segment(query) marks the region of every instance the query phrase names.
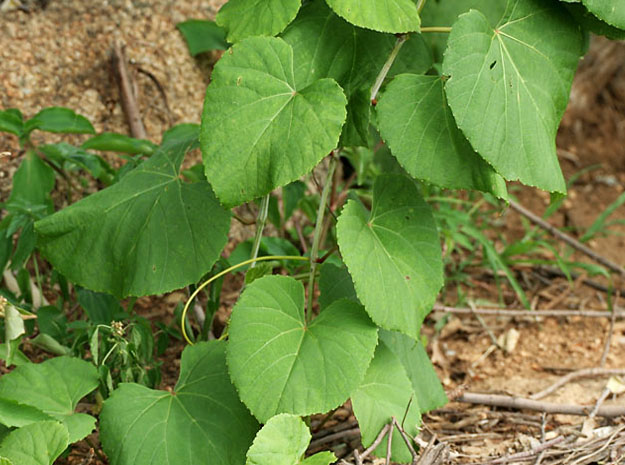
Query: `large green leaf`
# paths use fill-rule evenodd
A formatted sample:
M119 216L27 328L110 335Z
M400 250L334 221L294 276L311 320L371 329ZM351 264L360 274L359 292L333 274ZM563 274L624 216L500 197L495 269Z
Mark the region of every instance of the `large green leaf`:
M153 390L137 384L122 384L103 405L100 438L111 465L199 465L209 463L213 465L242 465L246 453L259 426L239 399L227 373L225 357L225 342L201 342L194 346L188 346L182 354L180 378L173 392Z
M373 442L383 427L395 417L403 426L409 437L416 436L421 420L420 409L410 381L400 361L384 343L380 342L376 350L374 358L360 387L352 396L352 406L360 427L363 445L367 447ZM392 452L393 461L405 463L410 462L411 456L399 432L393 429ZM374 452L379 456L386 456L386 440Z
M59 457L69 444L68 433L64 425L55 421L47 421L30 424L11 432L4 438L0 444L0 456L17 465L52 465L57 457Z
M332 78L340 84L349 98L362 88L370 88L397 40L393 34L384 34L356 27L338 16L321 0L315 0L304 6L297 18L281 35L294 49L294 72L296 84L301 87L307 86L321 78ZM389 77L401 72L424 73L430 68L432 63L431 56L421 35L412 35L402 48L389 73Z
M443 82L440 77L403 74L395 78L387 87L376 107L378 114L378 125L381 135L388 143L393 154L410 175L443 187L481 190L492 193L501 198L507 198L505 182L474 150L458 128L447 104L443 88Z
M201 53L208 52L214 50L225 50L228 46L225 39L225 33L224 29L218 26L215 22L208 20L191 19L177 24L176 25L186 40L189 51L193 57Z
M49 132L58 133L94 134L95 130L89 121L84 117L67 108L57 107L50 107L42 110L25 123L25 131L28 133L36 129Z
M474 10L461 16L453 26L443 64L443 73L449 77L445 85L448 101L458 125L477 152L508 180L515 180L553 192L565 192L566 188L556 154L555 135L567 103L573 77L583 46L583 34L563 6L557 3L538 0L509 0L505 15L494 29L485 16Z
M625 29L625 2L622 0L582 0L583 3L588 9L592 13L600 19L613 26L620 29Z
M419 30L420 24L420 18L415 4L413 0L388 0L384 1L374 0L326 0L329 6L340 16L344 18L349 22L357 26L383 32L398 33L412 32Z
M239 204L266 194L275 188L289 183L310 171L323 157L336 147L346 114L346 99L339 85L331 79L318 80L306 87L296 86L293 70L293 49L281 39L261 37L248 39L232 47L214 68L212 81L207 90L202 121L201 143L207 177L221 201L230 206Z
M188 147L196 142L194 137L169 139L149 160L126 175L116 184L88 197L37 223L36 229L40 236L39 248L48 260L71 281L92 290L110 293L119 296L156 294L182 287L198 280L211 268L226 242L230 219L229 214L218 204L207 182L185 183L179 177L180 164Z
M70 443L81 439L90 433L95 425L95 419L87 414L73 413L78 401L98 387L98 377L96 368L89 363L79 359L68 357L57 357L41 363L21 365L11 372L0 378L0 398L6 399L37 408L46 414L64 423L69 431ZM0 408L5 406L9 408L10 404L0 403ZM10 410L3 412L8 415Z
M407 375L411 382L422 414L423 413L442 407L447 403L447 397L423 345L410 337L395 331L380 330L380 338L393 353L397 356L405 370Z
M370 214L358 203L353 200L348 202L339 218L337 229L339 247L354 283L358 297L373 320L383 328L397 330L414 337L418 336L421 323L430 310L443 283L443 267L438 234L430 207L424 202L416 184L406 177L398 175L381 175L376 179L373 194L373 207Z
M462 13L466 13L471 9L475 9L479 11L487 17L491 25L496 25L499 21L505 11L507 0L428 0L425 4L425 6L421 13L422 22L424 26L451 26ZM432 50L436 61L441 63L449 34L446 31L441 33L431 33L423 34L426 41L432 46Z
M314 461L320 465L327 465L337 459L332 453L325 452L311 457L305 461L301 460L308 446L311 436L308 428L301 418L287 414L280 414L271 418L257 434L252 445L248 451L246 465L287 465L308 464Z
M326 309L308 325L304 319L304 286L290 277L266 276L255 281L245 289L233 311L229 328L228 364L233 381L243 401L260 421L265 421L275 414L286 413L305 415L327 411L343 403L363 378L377 342L377 330L359 304L346 300L337 301Z
M296 17L301 5L301 0L230 0L222 6L216 17L217 24L227 30L227 37L229 42L234 43L251 36L266 35L273 36L279 33Z

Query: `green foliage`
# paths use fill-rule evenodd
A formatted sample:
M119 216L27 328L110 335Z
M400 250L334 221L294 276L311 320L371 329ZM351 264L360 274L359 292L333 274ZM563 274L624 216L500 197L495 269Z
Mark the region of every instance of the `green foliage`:
M31 119L27 121L24 126L24 132L28 134L36 129L49 132L58 133L89 134L94 134L95 130L89 121L84 117L67 108L55 107L51 107L42 110Z
M251 36L262 36L266 35L273 36L281 32L295 17L301 5L301 0L230 0L220 10L216 18L217 24L227 30L227 38L229 42L234 43Z
M80 147L86 150L90 149L95 150L120 152L130 154L141 154L152 155L157 148L155 144L147 140L136 139L122 134L110 133L106 132L97 135L84 142Z
M322 452L302 461L303 455L307 448L311 438L308 428L299 417L286 414L280 414L271 418L257 434L252 445L248 451L246 465L328 465L336 460L334 454L327 452Z
M56 459L65 450L69 443L67 430L63 424L53 421L44 421L31 424L13 431L6 436L0 444L0 456L4 459L6 463L18 465L52 465Z
M112 465L150 465L155 463L166 465L209 463L219 465L241 464L258 428L258 424L240 401L228 377L225 358L225 343L213 341L186 348L182 355L180 377L173 392L152 390L136 384L122 384L104 404L100 419L101 423L100 437L105 451Z
M346 400L361 380L372 357L377 340L377 331L360 305L346 300L336 301L311 322L307 323L304 308L304 287L290 277L268 276L256 280L246 288L234 309L229 328L228 361L231 376L243 401L260 421L265 421L277 413L290 413L305 415L332 409ZM301 396L302 389L306 390L307 396Z
M622 1L616 0L582 0L582 2L590 12L610 25L620 29L625 29L625 9L622 4Z
M214 50L224 50L228 47L225 38L225 31L214 22L207 20L200 20L192 19L177 24L176 27L180 30L186 41L191 55L196 56L202 53Z
M328 5L340 16L344 18L349 22L357 26L383 32L400 33L419 31L420 19L415 3L411 0L390 0L383 3L375 0L327 0Z

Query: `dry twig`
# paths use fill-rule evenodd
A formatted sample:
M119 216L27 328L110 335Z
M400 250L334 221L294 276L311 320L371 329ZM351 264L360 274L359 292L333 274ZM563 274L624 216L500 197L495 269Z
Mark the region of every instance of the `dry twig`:
M433 311L456 314L472 314L513 317L586 317L595 318L593 317L608 318L614 316L614 318L625 318L625 311L616 311L612 312L606 311L578 310L535 310L513 309L485 308L474 308L476 309L445 306L438 304L434 304Z
M133 81L127 67L127 62L121 42L116 42L112 50L111 57L112 64L119 84L123 110L126 115L130 129L131 135L136 138L142 139L146 139L147 136L136 101L136 96L133 90L134 86Z
M577 378L605 376L625 376L625 369L616 369L594 368L587 368L572 372L562 377L555 383L543 390L530 396L530 400L538 400L543 398L554 392L566 384Z

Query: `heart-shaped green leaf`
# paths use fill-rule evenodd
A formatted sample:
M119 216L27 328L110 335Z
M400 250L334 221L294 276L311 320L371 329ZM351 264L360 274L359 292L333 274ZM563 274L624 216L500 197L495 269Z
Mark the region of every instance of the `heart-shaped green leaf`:
M457 123L476 151L492 165L497 172L509 180L515 180L553 192L565 192L566 188L556 154L555 135L567 103L573 77L583 46L583 36L579 28L561 4L537 0L509 0L505 15L494 29L485 16L474 9L458 18L451 32L443 63L443 73L449 77L445 85L448 101Z
M447 397L422 343L416 341L410 337L395 331L380 330L380 338L400 361L405 370L407 375L411 382L422 414L423 413L442 407L447 403Z
M377 330L359 304L348 300L337 301L324 310L308 325L304 319L304 286L288 276L266 276L255 281L245 289L233 311L229 328L228 365L232 379L243 401L260 421L265 421L279 413L290 413L304 415L328 411L344 402L362 379L373 354L377 340Z
M308 172L326 155L336 147L346 114L346 99L339 85L331 79L321 79L304 88L296 86L293 70L293 49L281 39L265 37L249 38L232 47L218 63L213 71L211 84L207 90L202 121L201 142L207 177L221 201L228 206L233 206L266 194L275 188L290 183Z
M68 357L57 357L38 364L28 364L19 366L13 371L0 378L0 398L6 399L31 406L64 423L69 431L69 439L71 443L81 439L90 433L95 425L95 418L88 415L73 412L80 399L98 387L98 377L96 368L89 363L79 359ZM6 404L0 402L0 408Z
M625 29L625 3L621 0L582 0L583 4L587 7L588 10L600 19L613 26L620 29Z
M222 6L217 15L216 22L227 30L227 37L229 42L234 43L251 36L269 35L273 36L283 31L288 24L296 17L301 5L301 0L230 0Z
M197 143L197 131L166 141L152 157L124 176L121 181L78 202L37 223L40 250L53 265L71 281L92 290L110 293L120 297L132 295L138 296L167 292L195 282L210 269L226 243L231 216L219 204L206 182L184 183L179 176L180 165L188 147Z
M91 134L95 134L95 130L89 121L84 117L67 108L57 107L50 107L42 110L25 123L25 132L28 133L36 129L49 132L58 133Z
M395 78L387 87L376 107L378 114L378 125L381 135L388 143L393 154L408 173L416 178L447 188L474 189L492 193L501 198L507 198L505 182L474 150L458 128L447 104L443 88L443 82L440 77L434 76L403 74Z
M344 18L349 22L357 26L383 32L398 33L412 32L419 30L420 24L420 19L414 0L388 0L384 1L374 0L326 0L329 6L340 16Z
M410 438L416 436L421 420L420 409L411 384L400 361L384 343L380 342L376 350L374 358L360 387L352 396L352 406L360 427L363 445L367 447L371 444L385 425L390 423L394 416L398 422L403 422L404 429ZM392 455L393 461L404 463L410 462L411 456L399 432L394 428L392 444ZM376 449L375 454L381 457L386 456L386 440Z
M245 459L245 455L259 426L240 401L227 373L225 358L225 342L211 341L187 347L182 354L180 378L173 392L153 390L137 384L122 384L103 405L100 438L111 465L199 465L209 463L213 465L241 465Z
M395 329L416 338L423 320L430 310L443 283L443 267L438 234L430 207L424 202L414 181L399 175L380 175L375 181L373 195L373 206L370 214L359 204L352 200L348 202L339 218L337 229L339 247L354 283L358 297L375 323L386 329Z
M301 418L287 414L280 414L271 418L257 434L252 445L248 451L246 465L287 465L310 464L327 465L337 459L333 454L328 452L317 454L302 461L302 457L308 446L311 436L308 428Z
M63 424L55 421L45 421L31 424L13 431L6 436L0 444L0 455L14 464L25 465L52 465L56 459L69 446L68 434L67 430Z

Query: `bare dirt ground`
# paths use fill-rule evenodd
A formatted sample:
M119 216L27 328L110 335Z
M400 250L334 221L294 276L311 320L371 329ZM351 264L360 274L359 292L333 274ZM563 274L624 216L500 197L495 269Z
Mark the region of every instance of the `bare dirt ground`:
M199 121L203 98L212 58L192 59L174 24L189 18L213 17L222 1L203 0L154 0L148 1L112 0L97 2L51 0L47 8L0 13L0 108L19 108L27 118L46 106L59 105L69 107L88 117L98 131L128 132L117 88L109 67L109 52L115 40L124 41L137 83L139 103L149 138L158 143L162 132L172 124ZM451 399L468 391L529 397L572 371L599 366L608 333L612 335L605 367L625 369L625 321L617 319L611 331L606 318L566 317L485 317L481 323L473 316L451 317L439 333L433 327L443 314L435 311L428 319L425 328L434 364ZM625 44L595 40L574 84L571 102L558 137L559 152L566 179L586 168L599 165L576 180L562 209L549 220L578 238L589 227L597 216L625 190ZM527 463L623 463L625 452L624 419L595 419L593 424L585 421L591 437L571 440L587 417L573 416L453 402L425 417L422 441L437 436L429 450L446 443L448 464L484 462L524 451L536 451L539 443L563 437L567 440L546 449L539 461L539 451L525 459ZM572 287L566 280L524 267L515 270L535 308L607 310L608 296L577 281ZM351 451L359 446L351 409L346 404L315 435L312 449L330 449L349 463L354 463ZM593 407L604 390L608 377L596 376L568 383L542 401ZM610 234L590 240L589 247L619 264L625 264L625 226L613 225ZM10 179L21 159L16 139L0 133L0 152L12 152L11 159L0 165L0 200L5 200L11 184ZM498 290L492 275L476 268L464 291L473 299L497 300ZM78 464L105 464L94 435L89 442L82 442L57 463ZM170 318L180 295L140 301L144 314L152 318ZM550 202L547 194L520 187L513 191L522 204L541 215ZM526 229L520 215L508 208L501 214L502 234L509 241L521 237ZM164 386L175 384L181 345L170 348L164 359ZM518 341L508 353L496 347L489 332L496 339L517 331ZM224 312L233 305L240 282L226 283ZM522 308L514 293L503 284L503 302L507 308ZM625 405L625 395L606 398L604 405ZM456 305L453 292L442 293L441 304ZM619 208L610 219L625 219L625 208ZM155 77L166 94L166 101L146 71ZM239 240L251 231L233 232ZM625 287L625 281L614 280L615 288ZM575 260L589 261L588 257L575 253ZM607 285L606 279L592 278ZM625 307L622 298L617 307Z

